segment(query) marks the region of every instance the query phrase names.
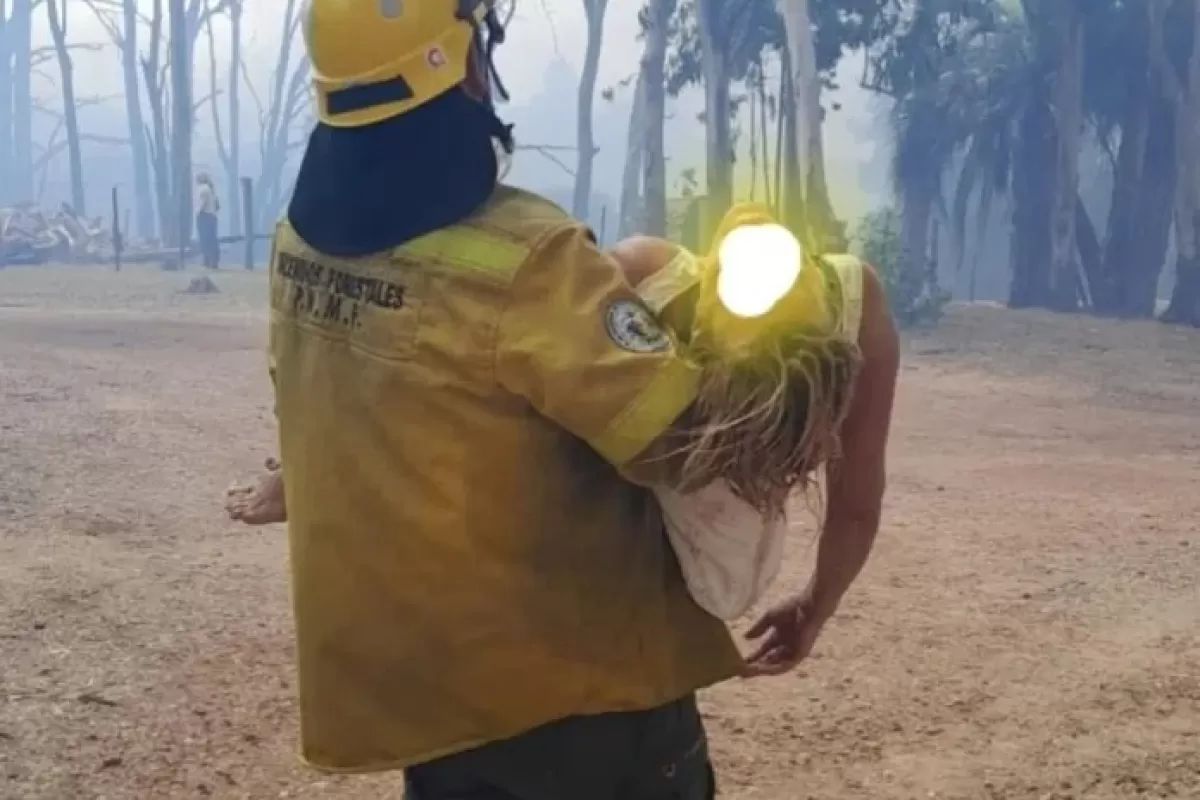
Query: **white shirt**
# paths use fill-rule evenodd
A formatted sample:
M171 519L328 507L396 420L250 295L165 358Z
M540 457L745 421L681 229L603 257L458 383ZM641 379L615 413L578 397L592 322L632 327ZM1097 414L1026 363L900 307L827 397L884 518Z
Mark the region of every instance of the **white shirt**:
M787 519L766 519L734 494L723 479L686 495L663 486L653 489L662 509L666 531L693 600L710 614L724 620L737 619L761 599L781 569L788 524ZM700 266L694 257L685 253L637 287L637 292L656 313L698 279ZM861 322L863 263L851 256L833 256L825 258L836 270L842 285L841 335L856 339Z
M197 211L201 213L215 214L219 211L219 206L215 192L212 187L207 184L200 184L198 195Z

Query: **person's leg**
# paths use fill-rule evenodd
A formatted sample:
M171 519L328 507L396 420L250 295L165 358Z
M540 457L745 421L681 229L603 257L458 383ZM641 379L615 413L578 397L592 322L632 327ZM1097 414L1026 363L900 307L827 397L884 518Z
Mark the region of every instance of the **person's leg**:
M202 211L197 218L197 234L204 266L209 269L217 269L217 261L214 255L214 246L216 245L215 216Z
M702 718L693 696L662 708L647 717L641 727L637 769L620 797L632 800L714 800L716 793L715 775L710 759L707 738Z
M219 233L219 216L215 214L212 217L211 230L212 262L214 270L220 268L221 254L221 247Z
M511 739L411 768L406 775L406 800L714 800L715 788L704 729L693 697L651 711L569 718Z
M196 215L196 236L202 264L205 268L209 268L209 263L207 233L207 215L201 212Z

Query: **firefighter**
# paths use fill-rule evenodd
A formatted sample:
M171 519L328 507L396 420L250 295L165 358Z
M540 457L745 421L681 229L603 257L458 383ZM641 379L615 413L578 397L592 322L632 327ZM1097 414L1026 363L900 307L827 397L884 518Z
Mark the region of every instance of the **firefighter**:
M673 453L705 431L704 373L674 328L661 322L618 261L600 251L586 227L540 197L498 183L500 164L513 147L512 132L494 114L493 95L503 95L490 55L504 35L489 0L358 1L311 0L304 23L320 118L307 146L288 213L275 232L271 257L269 354L281 455L261 486L229 496L230 515L255 524L287 520L296 629L302 756L311 766L334 773L404 769L409 800L701 800L715 796L715 782L695 692L737 676L785 673L805 657L867 558L878 524L896 359L895 333L873 273L849 271L861 366L841 439L844 467L829 487L831 503L814 578L753 626L757 650L743 658L727 626L694 603L666 537L652 486L677 474ZM629 269L650 275L679 254L666 243L648 239L625 256Z

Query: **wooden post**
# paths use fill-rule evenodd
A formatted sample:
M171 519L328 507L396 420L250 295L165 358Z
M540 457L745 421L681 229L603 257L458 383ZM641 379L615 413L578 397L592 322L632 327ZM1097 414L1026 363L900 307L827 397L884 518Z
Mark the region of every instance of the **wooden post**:
M191 246L192 223L186 216L187 204L183 192L194 192L194 187L188 185L181 188L176 198L177 202L176 216L178 253L177 269L181 271L186 270L186 259ZM191 175L190 170L184 174Z
M253 198L253 180L244 176L241 180L242 202L242 233L244 237L244 269L249 270L254 270L254 244L255 240Z
M121 271L121 260L123 248L123 242L119 201L119 192L118 187L114 185L111 192L111 229L114 252L114 268L116 272Z
M940 226L937 219L931 221L930 250L926 262L926 271L924 276L925 288L932 293L934 287L938 285L939 271L940 235Z

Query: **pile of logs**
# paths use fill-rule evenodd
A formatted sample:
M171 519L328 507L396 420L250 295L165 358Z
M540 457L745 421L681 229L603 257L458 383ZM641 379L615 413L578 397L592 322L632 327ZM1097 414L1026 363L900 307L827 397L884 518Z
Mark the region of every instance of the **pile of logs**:
M111 223L101 218L87 218L76 215L69 205L65 204L56 211L48 211L29 205L0 207L0 267L5 265L55 263L108 263L114 260L114 243ZM150 260L162 256L162 247L156 242L124 241L122 259L127 261Z

